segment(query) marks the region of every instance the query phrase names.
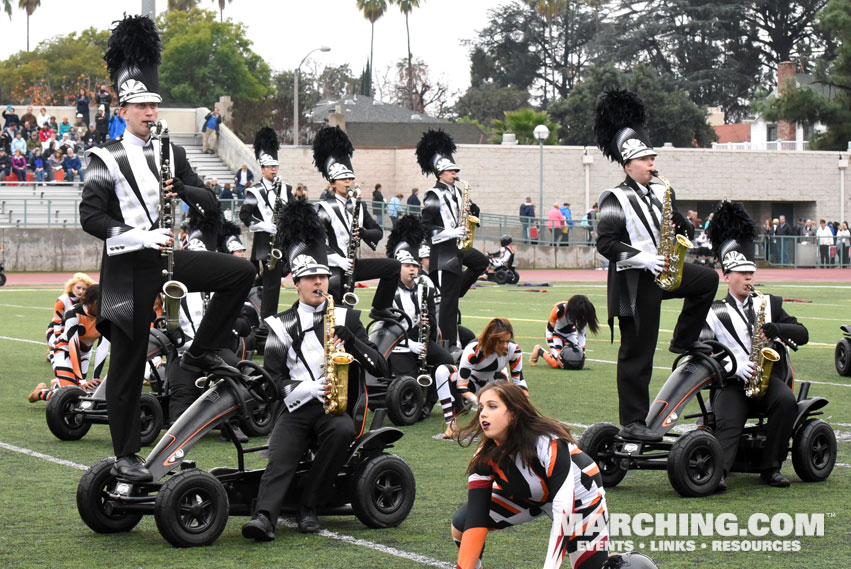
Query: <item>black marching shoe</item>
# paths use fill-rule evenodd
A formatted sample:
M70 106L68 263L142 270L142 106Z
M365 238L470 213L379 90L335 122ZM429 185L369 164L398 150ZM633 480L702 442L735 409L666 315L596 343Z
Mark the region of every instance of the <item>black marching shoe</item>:
M760 480L761 484L765 484L774 487L782 488L789 487L790 483L789 479L782 475L779 469L771 469L760 473Z
M242 525L242 534L245 539L253 539L259 542L275 540L275 527L267 515L259 511L253 516L251 520Z
M703 353L708 354L712 353L712 348L708 345L702 342L695 342L689 345L681 345L672 341L669 347L669 351L676 354L697 353Z
M722 475L714 491L714 493L721 493L726 492L728 488L726 480L726 475Z
M137 455L133 454L115 458L117 459L111 469L111 474L123 480L134 482L148 482L152 481L153 477L150 471L145 467L143 459Z
M649 442L661 440L661 437L651 432L647 426L642 422L634 421L622 427L619 434L623 438Z
M298 506L297 517L298 531L302 533L315 533L319 531L320 526L316 512L313 507L303 506Z
M241 430L240 426L236 423L231 423L231 427L233 431L235 437L238 443L243 444L249 442L249 437ZM231 442L231 437L226 429L222 428L220 432L220 437L223 441L227 442Z
M194 355L187 351L182 356L180 362L180 367L188 371L199 373L203 372L225 376L235 377L240 375L240 372L235 368L229 365L219 356L213 353L207 352L198 356Z

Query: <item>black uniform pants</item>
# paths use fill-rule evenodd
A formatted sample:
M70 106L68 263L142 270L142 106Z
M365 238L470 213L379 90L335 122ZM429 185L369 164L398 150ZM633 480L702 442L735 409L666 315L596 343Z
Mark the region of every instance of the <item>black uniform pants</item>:
M355 260L353 277L355 282L378 278L379 282L372 303L373 308L381 310L391 306L394 298L401 268L401 264L396 259L380 258L365 258ZM333 296L336 304L341 304L346 285L345 276L341 268L331 268L332 274L332 281L329 285L329 291Z
M765 394L761 399L748 398L745 394L743 384L737 379L733 379L716 394L713 403L716 427L715 436L722 447L725 473L729 472L734 463L743 429L749 415L761 412L767 414L767 438L760 465L760 471L779 468L785 459L796 416L797 405L795 396L789 387L781 380L772 376Z
M158 252L145 250L134 254L139 262L134 262L133 289L133 321L131 330L123 330L114 324L110 327L111 357L106 390L107 409L114 451L118 457L138 452L140 448L140 423L139 408L151 317L155 298L162 287L163 279L158 275L165 262ZM174 279L183 283L190 292L201 291L215 292L189 351L196 355L215 348L229 345L232 336L231 327L243 304L255 275L254 269L248 261L222 253L181 250L174 253ZM102 291L101 303L109 303L109 296Z
M284 275L284 267L286 263L283 259L278 261L274 269L270 269L268 265L268 261L263 262L263 270L261 276L263 290L261 300L261 320L278 313L278 307L281 288L281 280Z
M682 283L678 289L672 292L664 291L655 284L653 274L641 270L637 287L636 317L619 317L620 344L618 355L617 382L619 398L619 412L621 424L626 425L635 421L644 422L649 409L649 385L651 380L654 354L657 344L662 300L673 298L684 298L683 307L674 330L672 343L686 347L697 341L718 287L718 275L714 270L688 262L684 267Z
M461 262L465 268L460 274L443 270L431 271L430 276L440 289L441 297L438 320L443 339L453 345L458 341L458 304L459 298L464 296L469 289L486 270L488 266L488 258L475 248L461 253Z
M349 414L335 415L325 414L322 404L314 399L291 412L285 409L276 421L269 443L269 461L261 480L255 512L266 511L271 520L275 523L298 466L313 440L317 442L318 448L304 487L299 489L299 505L310 507L320 507L330 493L337 474L347 457L347 450L355 436L354 422Z

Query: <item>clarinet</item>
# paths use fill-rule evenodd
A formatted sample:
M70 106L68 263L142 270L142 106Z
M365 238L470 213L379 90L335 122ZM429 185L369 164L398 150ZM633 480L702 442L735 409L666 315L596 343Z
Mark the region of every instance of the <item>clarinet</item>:
M428 307L427 296L428 288L426 284L427 277L423 276L417 278L417 282L420 295L420 319L418 329L418 340L423 346L427 347L430 333L430 324L428 320ZM427 353L427 349L424 350L418 354L418 364L419 374L416 379L417 383L422 387L428 387L434 382L428 372L426 364Z
M352 262L349 270L344 273L345 282L344 293L342 299L343 303L349 307L353 307L357 305L359 301L358 297L354 292L355 287L354 272L358 249L360 245L359 226L359 216L361 205L361 200L359 194L355 197L355 204L353 210L352 220L350 228L351 234L347 251L347 258ZM348 197L351 198L356 192L357 187L348 189Z
M159 211L159 227L169 229L173 235L172 245L168 245L163 248L161 255L167 259L166 268L161 273L166 280L162 289L164 297L163 310L165 317L165 328L168 333L176 333L179 328L179 314L181 301L189 291L183 283L173 279L174 265L174 250L180 248L179 240L175 238L178 231L176 216L176 212L178 208L178 197L167 198L166 181L172 178L170 166L170 137L166 121L148 122L152 136L161 140L161 181Z
M281 216L283 201L280 197L282 185L280 178L276 176L274 181L275 185L273 190L275 202L275 206L273 210L273 221L275 225L275 232L270 235L270 255L267 262L269 269L274 269L283 256L282 251L279 245L279 237L281 229Z

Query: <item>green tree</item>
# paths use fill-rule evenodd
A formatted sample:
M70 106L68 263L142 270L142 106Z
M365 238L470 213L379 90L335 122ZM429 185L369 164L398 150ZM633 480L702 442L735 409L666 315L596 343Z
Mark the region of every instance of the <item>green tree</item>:
M547 145L558 144L557 124L553 123L546 112L539 112L528 108L504 113L504 119L491 121L494 135L490 141L496 144L500 142L504 133L513 133L518 143L526 145L539 144L533 134L535 127L542 124L546 125L550 132L549 136L543 143Z
M210 105L223 95L230 95L236 103L251 99L264 98L269 92L271 70L261 56L253 52L244 25L240 23L216 21L214 12L195 8L188 12L172 11L159 15L158 24L164 47L162 64L160 70L161 93L165 102L178 102L198 106Z
M452 115L459 117L466 117L487 124L492 120L503 118L504 112L517 110L529 106L529 92L515 87L501 87L493 83L483 83L479 85L469 87L465 93L458 99L452 109Z
M414 73L411 48L410 45L410 39L409 16L413 9L419 7L421 0L390 0L391 4L396 4L405 17L407 39L408 69L407 74L409 99L408 103L410 109L415 109L415 102L414 95L415 91L413 83L414 81Z
M199 4L200 0L168 0L167 4L168 8L168 11L180 11L188 13Z
M27 14L27 51L30 51L30 41L29 43L30 35L30 18L34 12L40 5L40 0L19 0L19 8L24 9Z
M11 0L3 0L3 8L9 17L10 21L11 20L12 12L12 7Z
M427 65L421 58L416 58L412 64L404 59L398 61L396 65L396 80L389 86L390 98L395 104L407 107L417 112L429 114L433 116L443 116L447 102L448 86L433 78ZM412 100L413 104L409 105Z
M552 50L556 45L553 36L553 27L556 16L565 11L567 7L569 0L527 0L528 4L536 9L538 13L542 15L546 23L549 39L550 49L548 55L552 54ZM556 62L553 58L550 62L551 82L553 85L553 98L555 98L555 82ZM545 87L543 100L545 107L547 102L547 93ZM544 59L544 70L545 76L548 61Z
M374 64L373 54L374 36L374 30L375 22L385 14L387 7L387 0L357 0L357 6L364 16L371 23L371 29L370 52L368 64L368 81L362 93L370 97L372 93L372 71Z
M548 108L549 115L559 126L559 139L562 144L591 146L595 144L593 131L594 113L598 96L607 89L614 88L628 89L637 93L643 100L648 112L647 131L652 142L657 145L669 142L678 147L708 146L717 138L714 131L706 121L706 112L691 101L685 90L670 87L655 69L645 64L637 64L628 71L622 71L611 65L592 68L588 77L573 90L568 98L558 100Z

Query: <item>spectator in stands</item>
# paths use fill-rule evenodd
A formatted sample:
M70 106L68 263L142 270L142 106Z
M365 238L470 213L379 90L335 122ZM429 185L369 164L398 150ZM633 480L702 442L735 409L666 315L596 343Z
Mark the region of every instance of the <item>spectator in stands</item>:
M96 132L96 128L95 123L90 123L89 127L82 139L84 152L85 151L95 147L101 142L100 138L100 134Z
M83 119L83 124L88 124L90 122L90 110L89 106L91 99L84 88L81 88L77 97L76 98L76 109L77 117Z
M25 141L30 137L30 133L37 130L32 126L33 124L29 120L25 120L19 130L18 130L21 134Z
M237 195L240 199L244 199L244 188L253 184L254 176L253 172L249 170L247 164L243 163L240 169L235 172L234 179Z
M557 247L560 237L564 223L564 217L557 202L556 202L548 213L548 218L547 227L551 232L551 244Z
M72 125L71 125L67 116L64 116L61 123L58 126L58 135L61 139L62 136L70 131Z
M11 143L11 153L14 154L17 150L21 150L22 154L26 154L27 146L26 141L27 140L23 139L21 131L19 129L16 133L14 138Z
M373 202L373 211L374 217L378 225L383 228L383 217L385 205L385 199L381 191L382 185L378 182L375 186L372 198Z
M11 160L12 167L12 171L20 182L26 182L26 176L27 162L23 151L18 148L14 150L14 155Z
M67 153L68 149L75 149L75 143L71 138L70 132L62 135L62 138L59 142L57 147L63 154Z
M28 106L25 114L20 117L21 124L29 123L30 128L36 128L37 124L37 120L35 115L33 113L33 106Z
M14 138L15 134L14 135L15 127L13 126L3 130L0 134L0 145L6 150L7 154L11 154L11 143Z
M301 183L299 183L293 193L294 197L300 200L308 200L307 186Z
M50 128L48 122L44 122L41 126L38 133L39 140L43 143L49 140L51 136L54 132Z
M847 222L842 222L840 225L836 235L837 255L840 260L840 268L848 267L851 266L849 262L851 255L851 232L849 229Z
M519 214L521 223L523 230L524 243L530 243L530 239L529 230L535 216L535 212L534 205L531 198L527 196L524 203L520 207Z
M33 158L31 164L34 174L34 179L36 182L43 183L46 181L46 173L44 161L41 155L40 148L36 148L33 154Z
M418 196L418 188L412 188L411 193L407 200L407 213L412 214L417 214L420 210L421 202Z
M80 159L75 154L73 148L69 147L62 162L63 168L65 172L65 181L73 181L78 176L80 181L84 182L84 173L82 169L82 165Z
M71 130L75 130L81 134L86 130L86 126L88 123L88 121L84 122L85 116L81 113L77 113L75 120L75 122L72 126Z
M827 227L825 219L819 219L819 227L816 232L819 249L819 264L822 268L833 265L833 260L830 254L830 249L835 243L835 239L832 231Z
M119 113L120 108L116 108L113 115L109 121L109 139L116 139L123 135L126 125L126 121Z
M49 127L53 132L58 133L59 131L59 124L55 116L51 116L49 120Z
M51 132L47 140L42 142L42 153L46 155L54 152L59 149L59 142L57 136L55 132Z
M37 119L37 123L39 127L44 125L49 124L50 118L45 107L41 107L38 114Z
M95 132L97 135L97 140L96 144L100 144L108 139L109 135L109 117L106 113L104 105L100 105L97 112L94 123L95 127Z
M0 177L4 178L11 173L12 165L11 158L6 152L5 148L0 146Z
M33 131L26 140L26 144L27 150L26 152L28 160L32 161L33 152L36 148L41 152L41 143L39 140L37 131Z
M219 198L223 188L219 185L217 177L212 177L210 181L210 188L213 193Z
M222 119L218 107L214 107L213 111L205 116L204 123L202 127L203 137L203 149L204 153L214 154L216 148L219 129Z
M570 203L564 202L560 210L563 216L564 216L565 224L562 229L562 232L560 241L560 245L569 245L569 230L573 227L572 214L570 207Z
M48 167L47 172L48 181L56 181L56 172L63 170L62 161L62 153L58 149L49 155L47 163Z
M224 187L222 190L220 197L220 201L229 200L233 200L234 198L231 187L231 183L225 183Z
M599 207L596 201L591 208L586 213L585 219L586 227L586 241L593 244L596 236L596 221Z
M97 104L99 108L104 106L104 116L109 118L110 108L111 103L113 98L110 92L109 92L107 84L102 84L95 98Z
M400 192L395 195L390 201L388 208L388 215L390 218L392 227L395 228L401 211L401 200L404 195Z
M20 124L20 120L19 116L15 113L15 109L9 104L6 109L1 113L2 117L6 120L3 126L4 130L12 125L16 126Z

